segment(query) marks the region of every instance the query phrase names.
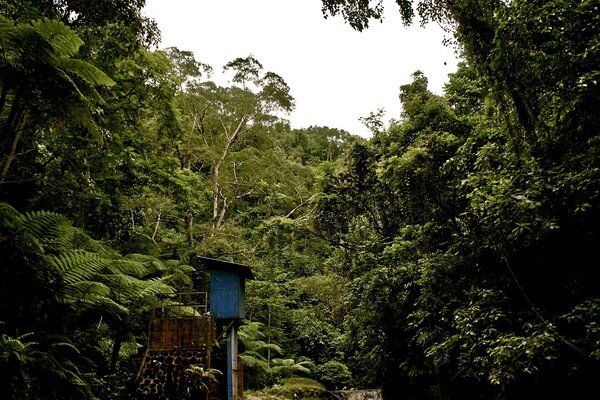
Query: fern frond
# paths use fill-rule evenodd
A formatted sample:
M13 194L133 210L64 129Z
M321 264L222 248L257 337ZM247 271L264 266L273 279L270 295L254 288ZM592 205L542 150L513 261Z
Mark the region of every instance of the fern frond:
M69 304L76 304L79 313L91 310L98 310L104 313L115 315L125 315L129 313L129 309L125 306L110 298L111 292L111 288L104 284L99 282L89 281L83 281L67 286L64 290L64 301Z
M134 254L129 254L124 257L126 261L135 262L142 267L134 272L138 278L142 278L146 276L151 275L168 270L165 264L160 260L154 257L148 255ZM135 264L129 264L132 266Z
M130 312L129 308L108 297L98 297L94 299L88 299L86 305L87 307L97 309L109 314L116 315L128 315Z
M81 281L68 285L65 289L65 296L68 300L75 301L79 300L86 301L90 299L98 299L104 297L108 297L110 294L110 288L104 284L100 282L90 281Z
M50 65L55 57L55 52L51 44L31 26L26 24L8 26L3 25L2 34L2 38L5 60L17 71L22 72L32 71L42 66Z
M163 271L167 270L167 268L162 261L156 259L152 261L152 265L155 269L157 271Z
M182 273L187 274L191 274L197 270L193 267L189 265L182 265L178 267L178 270Z
M141 277L145 276L148 272L146 265L137 261L131 259L125 258L111 260L107 267L112 273L117 274L123 274L132 276L137 277Z
M246 348L250 350L251 351L256 351L271 350L276 352L280 354L282 354L282 349L278 345L271 343L270 344L263 341L253 341L249 343L245 343Z
M153 257L148 255L147 255L136 253L132 253L125 256L124 257L125 259L135 261L139 263L149 263L156 258Z
M92 239L81 229L73 226L67 218L60 214L47 211L35 211L24 214L18 214L6 220L11 220L14 226L18 220L18 224L25 231L43 244L47 251L57 252L78 249L86 250L91 252L102 253L112 256L114 252L104 246L99 242ZM12 211L5 207L0 202L0 216L4 213L8 216Z
M77 36L77 34L62 22L57 20L53 20L46 18L30 22L32 27L50 43L58 55L73 56L77 53L84 42Z
M14 208L8 204L0 201L0 228L5 229L14 229L19 227L22 225L21 214Z
M150 300L159 295L164 294L169 294L175 292L174 288L160 281L156 280L150 281L143 281L146 283L145 286L135 293L135 299L139 301L140 300Z
M193 285L193 281L190 276L191 275L182 271L176 271L176 272L165 276L160 279L166 284L170 285L175 282L180 287L187 287L191 288Z
M102 274L100 277L100 281L104 282L108 287L110 287L112 292L120 296L124 295L124 294L128 287L135 286L139 279L125 274L112 272L110 273Z
M175 291L172 287L158 280L141 280L131 276L120 274L116 274L114 275L105 275L104 278L109 282L108 286L112 288L113 292L118 298L122 299L126 302L135 302L144 301L149 302L159 295L174 293Z
M72 74L77 76L91 86L112 86L116 83L102 71L93 65L82 60L70 58L62 58L56 61L56 65L68 74Z
M239 336L242 341L246 344L246 342L251 342L267 336L260 330L263 325L262 323L255 321L246 321L244 325L242 325L239 331Z
M102 271L106 265L106 261L95 253L91 253L79 250L68 252L59 255L51 255L46 257L47 261L55 268L66 283L71 284L90 279Z
M24 214L21 214L20 218L23 228L37 239L43 242L47 242L55 239L61 235L65 226L71 226L71 223L63 216L57 213L46 211L35 211Z
M190 265L182 263L182 261L178 260L170 259L172 260L167 260L163 261L163 263L167 269L172 271L175 270L180 271L184 273L191 273L195 271L195 268Z
M164 266L170 269L176 268L182 266L186 266L179 260L174 259L171 259L163 261Z
M75 239L77 235L83 233L78 229L72 226L69 221L58 225L52 228L51 235L46 236L45 241L46 245L51 247L57 251L65 251L74 249L80 247L75 244Z
M242 354L238 356L243 360L245 367L254 368L259 368L265 371L269 371L269 366L267 361L263 357L258 354L250 355L252 354Z
M68 73L61 68L55 68L55 72L58 77L70 88L70 94L75 94L78 100L83 101L87 99L87 98L80 89L78 85ZM61 60L57 60L57 64L61 62ZM98 95L93 97L100 97Z
M283 371L298 371L308 373L311 371L306 367L307 363L306 361L298 363L293 359L272 359L273 366L272 371L276 373Z
M45 341L51 342L48 347L53 350L56 350L63 353L65 349L71 351L76 354L81 354L78 348L66 338L59 336L50 336L45 338Z

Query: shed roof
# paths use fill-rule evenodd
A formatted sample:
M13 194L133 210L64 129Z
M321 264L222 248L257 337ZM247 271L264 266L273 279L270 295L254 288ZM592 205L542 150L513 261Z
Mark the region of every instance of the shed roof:
M236 273L245 278L250 280L254 279L253 274L249 266L242 264L221 260L201 256L197 256L200 261L210 270L218 270Z

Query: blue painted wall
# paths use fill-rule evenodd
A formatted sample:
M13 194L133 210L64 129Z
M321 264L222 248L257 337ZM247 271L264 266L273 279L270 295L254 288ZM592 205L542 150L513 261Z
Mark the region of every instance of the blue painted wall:
M210 311L218 318L231 319L241 319L245 318L245 280L237 273L218 270L211 270L210 275Z

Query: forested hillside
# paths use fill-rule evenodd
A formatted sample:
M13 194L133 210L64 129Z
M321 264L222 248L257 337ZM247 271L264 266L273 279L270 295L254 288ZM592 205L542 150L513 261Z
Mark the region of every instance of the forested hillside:
M595 0L507 1L397 1L404 22L431 21L444 25L463 59L456 73L450 75L443 96L430 92L427 77L419 70L398 90L403 113L389 124L375 112L362 120L373 132L369 140L330 127L291 128L285 117L294 109L293 89L252 55L242 55L223 66L207 66L183 48L156 49L160 34L153 21L142 16L143 1L37 1L0 3L0 367L0 390L7 399L131 399L136 357L145 344L151 305L156 295L207 288L206 276L194 256L208 256L250 265L257 279L247 283L247 321L240 333L246 388L285 398L305 392L325 397L328 391L348 387L382 387L385 399L466 399L579 398L594 390L600 371L600 272L597 267L600 212L600 2ZM354 29L362 30L382 16L380 1L322 0L325 16L342 15Z

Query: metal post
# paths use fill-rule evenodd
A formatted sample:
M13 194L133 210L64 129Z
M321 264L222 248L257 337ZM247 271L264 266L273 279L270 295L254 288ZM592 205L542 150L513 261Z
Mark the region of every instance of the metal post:
M237 324L233 323L227 335L227 384L228 400L238 400L239 396L238 389L238 378L237 374L238 368L238 343Z

